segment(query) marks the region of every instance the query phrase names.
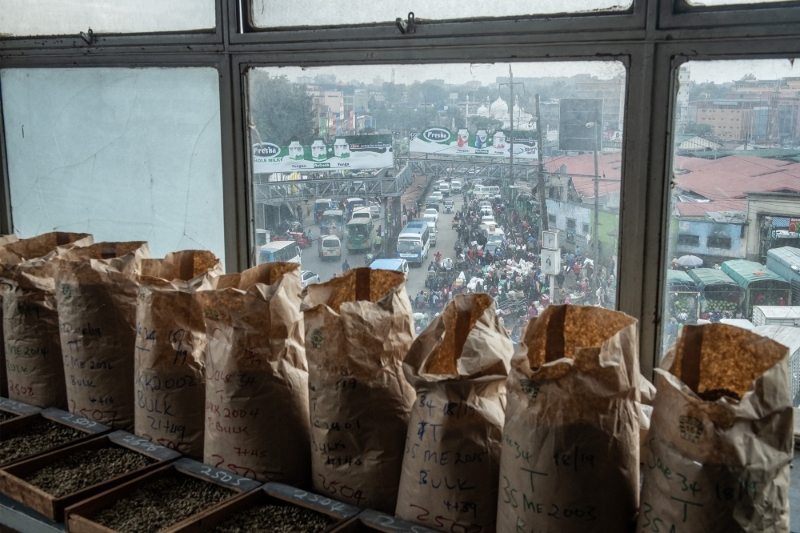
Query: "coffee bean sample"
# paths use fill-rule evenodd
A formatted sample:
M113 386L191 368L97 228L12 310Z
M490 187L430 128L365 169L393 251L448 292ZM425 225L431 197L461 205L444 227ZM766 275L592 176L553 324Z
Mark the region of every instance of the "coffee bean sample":
M319 533L331 527L337 520L321 513L293 505L287 504L264 504L245 509L230 517L212 530L211 533L247 533L251 532L268 533Z
M95 515L91 520L110 529L123 533L155 533L171 526L219 502L236 494L234 490L187 475L175 474L147 484Z
M20 415L15 413L7 411L0 410L0 422L8 420L15 418Z
M11 462L64 444L86 436L86 434L76 429L46 419L41 418L32 422L29 426L17 433L13 434L7 438L0 436L0 467Z
M76 492L82 489L107 480L115 476L132 472L154 463L154 459L127 449L108 446L100 449L80 450L34 472L24 479L28 482L54 496L59 497Z

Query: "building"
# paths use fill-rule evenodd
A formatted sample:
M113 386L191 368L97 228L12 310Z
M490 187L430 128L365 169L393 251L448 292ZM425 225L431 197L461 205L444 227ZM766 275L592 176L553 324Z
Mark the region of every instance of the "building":
M603 127L607 130L622 130L624 119L625 76L618 76L608 80L603 80L596 78L583 79L575 82L575 98L598 99L603 99Z

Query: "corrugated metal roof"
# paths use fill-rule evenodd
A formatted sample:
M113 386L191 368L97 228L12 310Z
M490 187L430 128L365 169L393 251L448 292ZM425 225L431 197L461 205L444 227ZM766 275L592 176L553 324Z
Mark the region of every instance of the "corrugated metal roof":
M767 255L775 258L776 259L785 261L789 265L796 265L800 266L800 249L793 247L786 246L768 250ZM773 221L776 219L773 216ZM787 221L787 228L788 226L788 218Z
M711 285L716 285L725 284L738 286L737 282L720 270L713 268L697 268L689 270L688 276L703 287Z
M766 281L776 281L786 283L788 288L788 282L783 278L759 263L752 261L740 259L723 262L721 267L723 272L728 275L742 287L747 287L751 282Z
M766 325L764 326L756 326L752 331L757 334L771 339L789 348L790 354L793 354L800 349L800 327L780 325Z

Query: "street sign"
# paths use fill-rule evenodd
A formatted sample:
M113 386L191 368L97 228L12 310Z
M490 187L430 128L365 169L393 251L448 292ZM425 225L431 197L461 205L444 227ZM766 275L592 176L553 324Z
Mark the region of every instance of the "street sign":
M542 272L547 275L557 275L560 270L560 250L555 250L544 249L541 251L542 265Z
M545 249L549 249L553 250L558 249L558 233L550 231L542 231L542 247Z

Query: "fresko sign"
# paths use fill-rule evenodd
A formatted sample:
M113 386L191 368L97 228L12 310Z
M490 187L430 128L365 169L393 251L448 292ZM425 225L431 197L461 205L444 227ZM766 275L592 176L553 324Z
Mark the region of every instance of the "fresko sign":
M268 142L255 143L252 147L254 173L294 172L303 170L354 169L379 169L393 166L392 136L388 135L364 135L360 136L336 136L331 144L316 138L310 145L303 145L297 141L292 141L287 147Z
M449 129L438 127L433 127L413 136L409 148L411 152L444 155L501 157L510 157L512 144L511 139L506 132L499 131L490 136L486 130L478 130L472 135L465 128L452 133ZM537 143L534 139L522 136L516 131L513 140L514 157L524 159L538 159Z

